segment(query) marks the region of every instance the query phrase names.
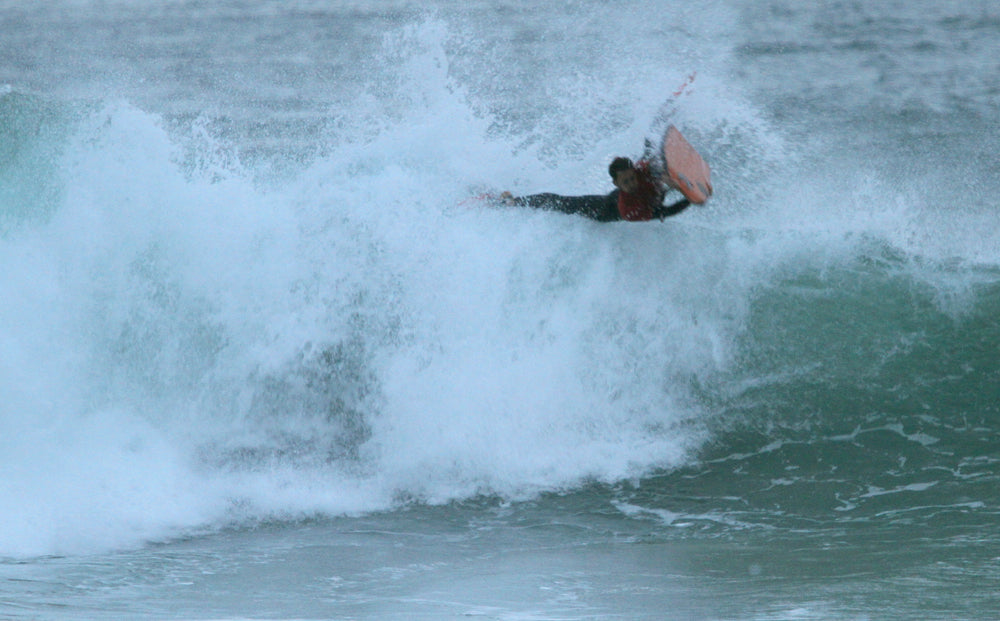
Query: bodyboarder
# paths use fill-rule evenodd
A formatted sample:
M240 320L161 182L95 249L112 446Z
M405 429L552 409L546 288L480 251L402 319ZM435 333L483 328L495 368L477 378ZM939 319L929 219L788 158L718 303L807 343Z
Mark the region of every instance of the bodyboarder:
M506 204L558 211L564 213L581 215L601 222L662 220L667 217L679 214L691 204L686 198L665 206L663 200L669 188L653 174L651 161L642 159L635 163L624 157L616 157L609 166L609 173L616 189L607 195L564 196L550 193L545 193L516 197L505 191L500 197Z

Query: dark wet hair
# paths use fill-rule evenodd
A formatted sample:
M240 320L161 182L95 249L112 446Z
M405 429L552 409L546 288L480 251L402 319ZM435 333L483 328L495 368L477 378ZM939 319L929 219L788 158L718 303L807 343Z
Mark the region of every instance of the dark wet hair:
M630 159L623 157L616 157L609 166L609 173L612 179L614 180L619 172L634 168L634 164Z

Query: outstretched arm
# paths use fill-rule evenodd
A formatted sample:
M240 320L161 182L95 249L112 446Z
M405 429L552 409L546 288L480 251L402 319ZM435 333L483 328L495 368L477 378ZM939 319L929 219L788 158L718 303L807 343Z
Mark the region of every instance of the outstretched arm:
M608 222L620 220L617 207L617 190L608 195L598 195L564 196L551 193L545 193L516 197L507 192L500 195L505 204L516 206L530 207L570 214L580 215L601 222Z

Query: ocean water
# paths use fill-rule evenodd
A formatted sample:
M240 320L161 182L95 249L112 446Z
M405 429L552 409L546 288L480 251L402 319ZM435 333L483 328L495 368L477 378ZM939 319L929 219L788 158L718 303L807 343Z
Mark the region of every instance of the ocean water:
M0 619L984 619L1000 617L1000 6L991 1L747 2L313 1L0 1ZM713 166L713 200L664 222L601 224L566 215L507 207L479 197L501 191L592 194L611 190L605 166L615 154L635 155L669 123L677 125Z

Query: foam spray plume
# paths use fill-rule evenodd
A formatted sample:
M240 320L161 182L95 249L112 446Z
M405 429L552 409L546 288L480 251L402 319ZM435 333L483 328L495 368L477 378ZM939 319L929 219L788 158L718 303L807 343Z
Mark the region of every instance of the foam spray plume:
M283 177L255 162L233 165L235 148L195 122L178 130L169 117L120 100L57 105L13 89L0 95L8 119L35 118L40 132L24 132L5 170L30 170L5 193L0 282L0 497L0 555L17 556L101 550L228 525L378 511L410 502L445 503L488 495L508 500L649 475L692 462L705 444L741 424L760 393L856 375L850 347L824 347L808 337L838 324L822 311L830 298L861 315L881 296L890 302L846 344L871 343L883 362L919 349L919 334L945 321L977 320L996 306L996 239L995 214L974 210L947 223L951 236L936 239L940 216L875 172L844 192L839 161L817 170L786 145L769 120L712 69L723 61L693 47L700 71L677 103L670 96L692 75L673 51L671 79L641 91L608 69L600 83L581 80L565 90L540 88L539 101L509 115L473 60L481 49L434 18L389 32L370 69L378 78L335 114L321 146ZM515 191L606 192L606 160L624 144L640 145L667 100L669 113L713 163L716 195L708 207L684 220L646 226L613 225L465 200L502 179ZM892 319L913 306L926 310L901 329ZM840 207L830 218L831 195Z
M614 480L676 463L699 437L684 384L725 357L730 308L714 307L710 288L719 284L721 264L662 279L697 240L691 231L673 231L671 244L662 244L662 231L615 230L546 214L460 204L485 173L470 174L470 155L513 169L538 160L499 136L448 77L440 24L432 22L406 35L424 37L427 51L407 59L399 74L424 76L418 95L390 98L406 115L360 116L355 132L291 180L269 183L212 161L215 146L171 135L161 118L122 101L59 110L60 124L33 147L53 167L49 208L31 198L2 239L3 406L3 554L17 555L101 549L233 522L376 510L411 500L442 502L488 493L514 499L595 479ZM26 114L49 105L17 92L4 95L4 104Z

